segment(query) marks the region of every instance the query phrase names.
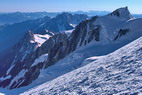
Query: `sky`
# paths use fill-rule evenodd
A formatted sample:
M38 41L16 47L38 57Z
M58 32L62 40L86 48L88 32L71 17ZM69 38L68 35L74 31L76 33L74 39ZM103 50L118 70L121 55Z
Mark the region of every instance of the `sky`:
M104 11L112 11L118 8L128 6L130 12L135 13L141 14L142 12L142 0L0 0L0 12L37 12L41 11L54 12L71 11L76 11L80 10L85 11L93 10Z

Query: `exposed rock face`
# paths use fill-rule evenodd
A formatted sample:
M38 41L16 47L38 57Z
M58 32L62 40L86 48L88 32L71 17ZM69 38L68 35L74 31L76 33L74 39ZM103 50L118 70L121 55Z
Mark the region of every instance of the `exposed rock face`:
M120 29L118 34L115 38L114 40L116 40L120 37L124 35L131 30L127 29Z
M7 63L14 62L11 64L6 64L10 66L6 66L2 67L3 72L1 72L1 75L4 77L9 75L11 76L10 78L3 81L0 81L0 86L2 87L6 87L6 85L9 89L16 88L30 84L31 82L37 78L40 73L40 69L44 68L45 66L46 65L42 62L39 64L35 66L31 66L37 58L44 54L49 52L53 47L58 46L58 43L63 42L67 37L67 35L65 34L59 34L55 35L48 40L40 47L39 48L37 43L31 43L30 41L34 40L33 34L30 32L28 32L25 36L14 48L10 54L11 56L9 60L7 60ZM18 74L23 71L25 71L22 77L18 78L15 80L14 78L20 75L18 75ZM15 60L13 57L15 57L16 56ZM8 67L10 68L5 68ZM25 53L26 51L26 55ZM32 51L29 51L30 50Z
M67 39L67 35L66 34L62 34L60 33L58 34L57 34L48 39L43 45L42 43L42 46L36 49L36 51L31 55L30 55L29 59L27 59L25 60L26 64L26 67L29 67L31 64L32 66L32 64L35 60L36 59L42 55L51 52L49 51L53 51L50 49L55 49L56 51L56 47L57 49L61 47L62 46L58 46L59 44L63 42ZM57 52L53 52L55 53ZM48 55L50 55L49 53Z
M63 75L51 81L46 82L43 84L24 92L20 95L35 95L33 94L40 95L38 94L47 95L65 95L63 94L73 95L74 93L80 95L140 95L142 90L142 75L141 77L142 71L141 72L142 67L142 63L141 65L142 59L142 37L140 37L140 38L125 46L120 49L117 50L94 61L89 62L87 65L79 68Z
M34 80L37 78L40 73L40 69L43 69L45 66L45 62L39 62L37 65L33 66L32 65L37 58L46 53L47 53L56 46L58 46L54 49L61 47L57 45L59 44L58 43L62 42L67 38L66 34L59 34L55 35L48 40L40 47L33 53L28 56L27 59L24 60L23 63L19 63L17 64L21 64L22 68L21 70L27 70L27 72L22 77L18 79L18 82L14 81L16 82L14 82L10 85L9 86L10 89L15 88L22 87L20 86L25 86L29 84Z
M7 80L1 81L0 82L0 86L2 87L6 87L10 89L18 88L29 84L37 78L40 73L40 70L48 67L55 64L55 63L64 58L72 52L85 45L92 42L97 43L105 43L110 41L111 42L115 41L120 37L127 34L127 31L129 34L129 30L127 29L128 28L124 29L118 26L121 24L117 22L125 23L128 19L131 19L129 12L127 9L128 8L121 8L112 13L106 16L102 17L94 17L89 20L84 21L82 22L78 25L76 27L72 34L68 37L66 34L62 33L58 33L50 38L43 44L34 51L27 55L27 57L21 62L22 61L17 62L13 68L15 68L10 71L9 75L13 76ZM56 23L55 27L62 23L65 25L66 22L68 22L68 26L70 22L75 22L78 20L71 20L74 19L69 17L71 17L70 14L64 13L63 12L62 16L59 15L55 18L54 18L53 22L51 22L53 25L54 27L54 19ZM46 54L48 54L48 58L45 58L44 60L37 62L35 61L39 58ZM110 40L114 32L119 29L120 30L116 35L116 36L112 37L115 39ZM40 27L39 29L43 30L42 29L48 28L50 27L46 26L47 23ZM111 28L114 24L116 25L114 29L112 29ZM110 33L112 35L108 35L109 31L112 30L112 33ZM65 21L60 19L62 18L65 19L69 19L64 22ZM107 22L108 18L111 21ZM19 78L19 76L22 72L22 74ZM114 18L116 18L117 15L117 19ZM8 69L4 70L7 71L7 70ZM112 17L113 16L114 16L116 17ZM36 32L38 29L36 31L35 29Z
M26 34L21 40L21 41L16 44L11 50L0 62L2 65L0 68L3 71L1 72L0 73L0 77L12 76L10 78L0 81L0 86L10 88L8 89L16 88L30 84L31 82L37 78L40 72L39 70L48 66L43 62L35 66L32 66L32 65L36 59L44 54L49 53L49 60L54 60L52 61L47 64L51 65L56 62L60 59L64 57L67 54L63 55L62 54L60 50L60 53L58 49L63 46L62 43L67 40L67 35L58 33L59 32L63 30L67 30L75 28L71 25L73 24L77 24L83 20L86 20L88 16L84 15L73 15L68 13L64 13L62 14L61 14L52 19L48 17L43 18L35 20L35 22L33 21L28 21L18 24L25 25L26 23L27 22L29 26L27 27L30 27L30 24L35 24L33 23L37 24L32 26L39 26L36 28L31 27L31 29L34 33L43 34L47 34L54 37L49 38L41 47L38 47L38 43L35 41L34 34L31 32L26 33ZM21 78L17 78L18 75L19 77L20 72L22 72L25 71L27 72L24 72L22 77ZM52 58L52 56L58 56L57 58L53 59ZM13 27L17 26L16 25L16 24L12 26ZM57 49L58 53L56 53L56 51ZM59 26L63 26L63 28L61 27ZM53 34L56 33L56 35ZM11 56L6 56L9 55ZM4 59L5 61L2 60Z
M99 40L100 35L101 27L100 25L95 25L92 23L96 21L95 20L99 17L94 17L90 20L88 20L83 22L78 25L76 29L73 33L71 38L73 43L74 39L75 39L76 43L77 46L75 47L79 47L85 45L93 40L95 41L99 41L100 39Z
M7 53L8 51L9 53L10 48L13 48L14 46L15 45L24 37L25 33L29 31L30 30L32 31L33 30L37 27L38 27L46 21L50 20L52 18L48 17L44 17L46 18L41 18L34 20L30 20L26 21L13 24L8 26L0 31L0 41L1 45L0 50L1 55L2 55L6 55ZM1 58L1 57L0 55L0 60Z
M75 29L70 37L63 40L64 41L59 42L52 47L49 51L48 54L49 54L47 62L45 62L45 67L47 67L54 64L60 60L61 59L62 59L70 53L77 49L79 47L87 44L91 41L93 40L98 41L99 41L99 33L101 28L99 27L101 26L92 27L88 20L86 21L84 21L77 26L76 29ZM87 31L88 25L89 24L92 29L89 30L91 31ZM92 21L92 20L95 21L97 17L92 18L90 21Z
M41 26L35 29L34 32L45 31L45 29L53 32L61 32L61 31L74 29L74 26L72 25L76 25L85 20L88 18L87 15L82 15L84 14L81 15L77 14L73 15L69 13L63 13L58 15L54 18L53 18L50 20L46 22Z
M82 21L86 20L88 17L85 15L73 15L68 13L64 13L62 14L55 16L57 17L51 18L47 16L43 18L41 18L34 20L30 20L9 25L7 27L3 28L0 29L1 30L0 33L0 42L1 46L0 49L0 53L2 53L2 55L1 54L0 57L1 60L1 56L5 55L7 55L4 53L9 52L9 48L11 48L21 40L19 39L22 39L24 34L28 31L30 30L31 31L34 33L39 34L45 34L49 33L48 31L56 33L66 30L74 29L74 24L77 24L81 22ZM10 44L5 44L8 43Z
M98 41L99 41L99 33L101 28L99 27L101 26L97 26L91 29L89 30L91 31L87 31L88 23L88 21L85 21L81 23L76 27L76 29L70 37L63 33L63 34L60 33L55 35L50 38L40 47L35 50L35 52L29 54L26 58L26 59L21 62L20 61L16 63L17 64L13 67L14 69L14 71L12 71L9 73L12 77L11 80L7 86L9 89L18 88L22 86L25 86L29 84L34 80L37 78L40 73L40 70L54 64L60 60L61 59L62 59L70 53L74 51L77 48L81 46L85 45L91 41L93 40ZM32 66L32 65L36 59L43 55L44 54L48 54L48 59L43 62L40 62L36 65ZM23 76L16 80L15 79L16 75L17 77L19 73L23 71L27 71L23 74ZM95 17L90 20L96 20L97 17ZM86 40L88 41L84 41L85 39L89 34L89 36ZM6 82L4 81L0 83L3 84ZM21 68L17 69L16 68L17 66ZM90 22L90 27L92 27Z
M125 8L121 8L114 11L110 14L108 15L119 17L117 18L128 20L134 18L131 14L128 9L128 7L123 7Z
M37 48L37 43L31 43L30 41L34 40L34 36L32 32L27 32L24 37L25 38L21 39L21 41L12 48L11 51L8 55L8 56L3 57L5 58L9 58L7 60L3 60L0 62L6 63L10 63L7 65L11 65L19 61L23 61L26 57L28 55L32 52ZM4 74L5 73L1 72L0 73L3 73ZM1 70L5 71L3 69ZM1 67L3 68L5 67ZM1 76L2 74L0 74Z
M27 56L34 52L38 45L37 43L31 43L30 41L34 40L34 36L32 32L27 32L24 37L25 38L21 39L22 40L11 49L11 52L9 52L8 56L6 56L3 58L7 60L1 60L1 62L2 62L6 65L2 65L2 67L0 67L0 68L2 71L1 70L0 75L4 77L10 75L11 75L11 78L9 80L13 78L12 77L16 76L19 71L21 70L22 66L23 65L21 65L24 60L24 58L25 60ZM6 82L5 81L7 81L6 79L4 82L3 84L0 80L1 87L2 86L4 87L8 85L4 83ZM20 64L17 64L18 63Z

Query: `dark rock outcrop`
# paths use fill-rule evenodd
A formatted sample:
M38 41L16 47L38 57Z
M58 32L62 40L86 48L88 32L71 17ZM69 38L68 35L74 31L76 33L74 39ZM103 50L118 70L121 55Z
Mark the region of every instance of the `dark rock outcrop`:
M116 40L120 37L124 35L130 31L129 29L120 29L117 35L114 40Z
M118 9L107 15L114 16L115 16L119 18L124 20L128 20L132 18L133 18L133 17L130 12L129 13L128 7L125 7Z
M102 41L101 37L106 37L105 33L101 33L104 32L106 32L102 22L100 21L100 23L96 23L98 19L100 20L99 17L96 16L88 20L82 22L78 25L76 27L72 34L68 37L66 34L62 33L57 33L50 38L43 44L33 52L27 55L27 57L21 62L22 61L17 62L15 66L13 67L14 69L8 74L12 75L12 78L9 80L13 82L10 82L10 84L4 85L5 81L1 82L0 83L2 86L6 86L10 89L18 88L24 86L28 85L34 81L36 79L37 79L41 69L43 69L47 68L52 65L53 65L60 60L64 58L72 52L79 48L92 42L103 42L105 39ZM64 26L66 22L68 22L68 26L71 21L73 21L71 17L70 19L70 14L63 13L62 16L59 15L55 18L54 19L51 25L52 27L52 24L57 23L56 25L53 25L52 29L53 29L59 25L57 24L64 24ZM127 12L125 15L122 15L123 11L124 13L126 9L127 8L123 8L118 10L116 10L118 11L111 14L110 17L111 18L112 15L119 16L120 20L125 19L124 22L128 19L130 18L129 11L126 11ZM45 54L48 54L48 58L43 61L38 63L39 64L33 65L34 61L43 55ZM126 30L123 30L121 29L118 34L115 38L115 40L119 37L126 34L128 32L127 28ZM19 79L15 80L14 79L14 78L23 71L25 71L23 75ZM41 30L46 28L49 29L49 28L46 24L42 26L45 28L40 28ZM68 20L64 22L64 20L60 20L61 18L65 19L69 19ZM56 19L57 18L58 18L57 22ZM109 16L108 14L107 16ZM17 68L18 67L20 68Z
M55 33L63 31L68 30L74 29L75 28L71 25L74 24L76 25L85 20L88 18L87 15L81 14L77 14L73 15L69 13L64 13L66 12L63 13L58 15L54 18L53 18L50 20L46 22L42 25L34 30L34 32L41 31L45 31L45 29L53 32L57 32Z
M23 61L27 56L28 55L33 52L34 52L37 47L38 44L36 43L31 43L30 41L34 40L34 36L32 32L27 32L24 37L25 38L21 39L21 41L16 44L11 50L7 56L3 56L5 57L3 58L7 60L1 60L1 62L3 62L5 65L2 65L0 68L2 71L1 73L0 71L0 75L2 76L6 76L4 75L8 74L6 75L11 74L9 70L9 74L7 71L9 67L10 69L10 66L15 65L15 63ZM15 70L15 68L12 69ZM9 63L7 64L4 63Z
M17 62L15 66L13 67L14 69L9 73L13 76L11 80L11 81L14 80L14 77L23 70L27 70L27 72L19 79L15 81L9 85L7 85L9 89L19 88L19 87L28 85L28 84L32 83L32 81L36 79L40 73L40 69L48 68L50 66L54 64L65 57L70 53L74 51L79 47L80 47L89 43L93 40L95 41L99 41L101 26L97 25L95 26L94 27L92 23L99 17L93 17L92 19L84 21L78 25L71 35L71 36L68 37L67 35L63 33L59 33L55 35L54 35L50 38L40 47L35 50L36 51L32 53L27 55L27 57L21 62L22 61ZM32 66L32 65L36 59L43 55L43 54L47 54L48 52L48 58L46 61L36 64L38 65ZM88 29L89 27L89 31ZM20 68L17 68L18 67ZM1 83L2 85L2 82Z

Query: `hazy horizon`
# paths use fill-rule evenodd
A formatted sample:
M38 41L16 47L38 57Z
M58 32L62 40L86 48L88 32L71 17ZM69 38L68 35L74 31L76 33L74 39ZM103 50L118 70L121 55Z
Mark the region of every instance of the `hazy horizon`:
M140 0L108 0L89 0L89 2L86 0L69 0L51 0L53 1L47 0L42 0L38 1L32 0L11 0L13 1L7 0L1 0L0 3L0 11L1 13L14 12L72 12L79 11L79 10L87 12L88 11L110 11L108 12L113 11L118 8L128 6L129 9L131 13L136 14L142 14L142 10L141 12L142 7L142 5L141 7L142 1Z
M99 10L91 10L85 11L81 10L71 11L56 11L58 12L54 11L56 12L52 11L54 12L50 11L19 11L5 12L0 12L0 14L14 13L41 13L39 12L43 13L41 12L53 13L57 13L70 12L85 12L83 13L88 12L88 13L91 12L104 12L108 13L106 12L110 13L116 10L115 8L113 11L109 11L101 10L103 11ZM131 11L131 14L142 15L142 13L132 13ZM121 7L120 6L120 8L121 8ZM117 7L117 9L118 9L118 8Z

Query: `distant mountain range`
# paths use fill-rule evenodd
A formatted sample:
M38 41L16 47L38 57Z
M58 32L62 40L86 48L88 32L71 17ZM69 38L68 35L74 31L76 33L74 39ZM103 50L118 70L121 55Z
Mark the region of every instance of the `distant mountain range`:
M62 12L40 12L26 13L20 12L17 12L13 13L0 13L0 25L9 24L17 23L20 22L28 20L33 20L38 18L42 18L46 16L53 17L54 17L61 13ZM98 15L96 16L102 16L107 14L111 12L107 11L87 11L89 12L81 11L77 11L75 12L70 12L68 13L75 14L85 14L89 16L90 17ZM142 17L142 14L132 14L137 18L138 18Z
M55 13L49 12L51 13L45 12L40 12L28 13L16 12L14 13L0 13L0 25L7 24L11 24L20 22L28 20L33 20L38 18L42 18L46 16L53 17L54 17L58 14L60 13L53 12Z
M142 14L134 14L132 15L136 18L142 18Z
M3 27L0 32L0 45L1 43L0 52L0 65L1 65L0 69L4 71L0 72L0 76L2 76L9 73L13 72L12 76L13 75L18 74L19 70L21 70L22 69L17 70L13 69L16 67L14 65L19 65L24 62L24 64L26 60L30 62L34 61L34 59L38 56L40 56L40 53L36 54L35 51L39 52L37 48L39 48L44 42L50 38L50 37L55 35L55 38L50 39L48 45L49 46L47 49L45 46L44 50L47 51L51 47L53 47L52 44L62 41L63 41L64 37L58 38L57 34L62 35L60 36L65 35L66 38L68 36L65 34L62 34L62 32L64 33L64 31L74 29L76 25L83 21L88 19L87 15L81 15L75 14L73 15L69 13L62 13L53 18L48 17L48 16L34 20L30 20L22 22L17 23ZM28 56L32 56L30 55L34 53L34 58L27 60ZM54 42L54 39L57 39L57 42ZM7 70L10 66L10 68L7 72ZM41 51L41 55L43 52L44 51ZM28 83L27 81L26 85ZM6 82L6 84L5 87L7 84ZM14 66L14 68L12 67ZM1 82L0 84L1 86Z
M0 53L4 52L5 55L6 53L6 51L14 45L21 39L22 39L22 38L26 32L31 31L34 33L41 34L45 34L49 31L51 31L53 33L57 32L55 33L61 32L65 30L70 30L75 28L74 25L76 25L81 22L87 19L88 18L87 15L73 15L69 13L64 13L60 14L53 18L47 16L43 18L35 19L37 20L29 20L17 23L11 25L3 26L1 27L0 36L0 43L2 46L0 48ZM7 44L8 43L10 44Z
M127 90L131 91L137 89L139 92L140 85L138 89L135 84L141 82L141 79L134 81L130 77L128 81L126 76L127 76L136 74L136 78L141 72L141 54L141 39L137 39L142 36L142 18L135 18L129 11L127 7L123 7L116 10L103 16L97 16L89 17L85 14L73 14L64 12L52 18L47 16L43 18L39 18L35 20L29 20L2 27L0 29L0 70L0 87L5 88L11 90L6 90L0 89L0 92L4 91L10 95L17 95L22 92L39 85L40 84L47 82L44 86L40 86L34 90L29 91L24 93L25 95L32 94L55 94L60 95L69 94L92 94L96 92L99 95L116 94L120 91ZM76 70L74 70L83 66L86 67ZM130 44L129 43L135 40L137 40L134 43ZM125 80L129 83L125 85ZM72 73L66 74L66 73L73 71ZM115 83L118 82L114 80L119 80L119 83ZM66 33L70 30L70 34ZM109 91L105 90L109 87ZM128 44L129 46L123 47ZM49 81L54 79L54 81ZM138 69L135 67L139 67ZM126 85L126 89L124 88Z

